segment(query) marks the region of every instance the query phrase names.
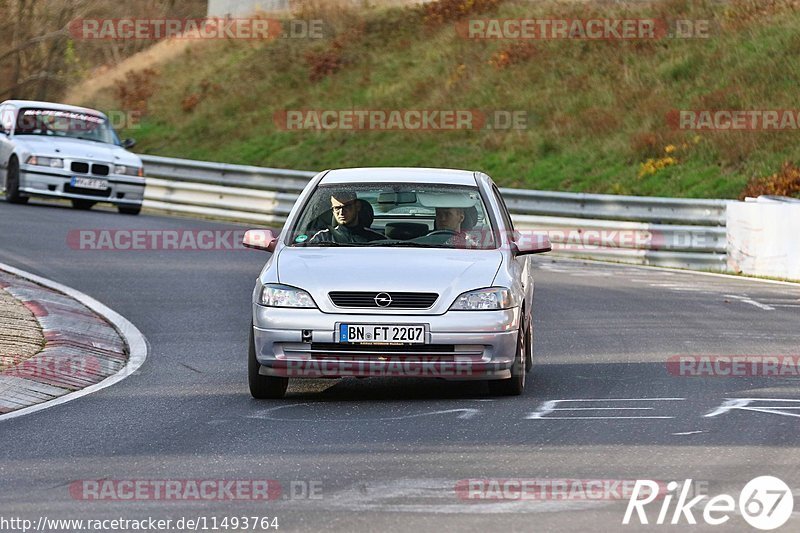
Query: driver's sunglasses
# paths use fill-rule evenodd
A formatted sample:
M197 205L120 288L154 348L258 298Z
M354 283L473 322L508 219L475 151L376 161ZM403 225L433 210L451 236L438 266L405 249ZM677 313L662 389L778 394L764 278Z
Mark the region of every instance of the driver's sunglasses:
M354 206L356 201L352 201L338 206L333 206L332 209L334 212L346 210L350 211Z

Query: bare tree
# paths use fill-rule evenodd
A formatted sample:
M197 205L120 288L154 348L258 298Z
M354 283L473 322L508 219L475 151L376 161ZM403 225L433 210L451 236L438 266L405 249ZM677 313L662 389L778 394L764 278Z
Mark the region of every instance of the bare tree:
M128 18L177 18L204 17L206 8L206 0L191 0L183 2L172 0L137 0L122 2L115 0L0 0L0 99L15 98L57 99L70 84L91 73L92 69L104 64L115 64L153 44L153 42L129 39L107 39L87 40L70 32L70 24L81 18L111 19Z

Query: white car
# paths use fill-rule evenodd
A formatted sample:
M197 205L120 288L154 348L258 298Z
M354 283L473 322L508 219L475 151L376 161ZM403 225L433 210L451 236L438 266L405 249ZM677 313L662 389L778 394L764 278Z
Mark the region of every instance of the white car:
M136 144L131 138L121 142L104 113L92 109L47 102L19 100L8 100L0 103L0 181L3 185L7 201L11 203L26 203L31 196L52 197L70 199L76 209L89 209L97 202L112 203L122 213L135 215L140 212L143 200L145 184L142 161L138 156L126 150Z
M529 255L551 250L547 236L516 232L500 192L489 176L480 172L416 168L364 168L324 171L312 179L298 199L277 239L269 230L249 230L244 237L244 246L272 252L256 283L253 293L249 348L249 386L255 398L280 398L285 394L289 378L321 378L389 376L427 377L451 380L486 380L492 393L500 395L521 395L533 360L533 278Z

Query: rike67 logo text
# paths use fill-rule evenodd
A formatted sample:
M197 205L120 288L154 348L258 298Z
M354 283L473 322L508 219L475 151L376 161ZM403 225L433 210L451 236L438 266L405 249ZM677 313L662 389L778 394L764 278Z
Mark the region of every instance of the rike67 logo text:
M648 517L645 507L660 498L662 504L652 506L659 509L655 524L688 524L693 525L697 524L694 512L701 514L703 521L710 525L723 525L731 519L731 515L738 514L751 526L760 530L773 530L785 524L793 513L793 496L789 487L780 479L770 476L760 476L748 482L741 491L737 500L729 494L721 494L711 497L702 494L689 499L692 492L692 479L687 479L682 485L675 481L668 483L666 494L659 492L659 484L651 480L637 480L628 504L622 523L628 525L635 514L640 524L648 524L652 516ZM675 506L671 509L674 496L678 496Z

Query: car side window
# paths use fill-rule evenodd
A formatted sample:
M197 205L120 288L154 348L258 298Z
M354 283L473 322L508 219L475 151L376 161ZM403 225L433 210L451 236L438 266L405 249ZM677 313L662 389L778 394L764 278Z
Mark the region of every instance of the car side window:
M499 191L495 185L492 185L492 191L498 204L500 207L501 215L503 219L505 225L510 231L514 232L514 226L506 205Z

